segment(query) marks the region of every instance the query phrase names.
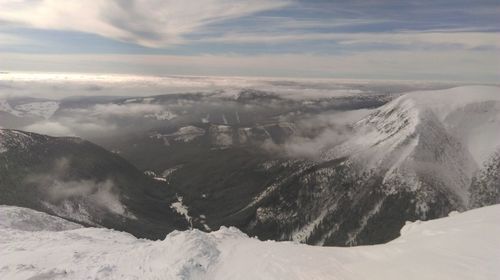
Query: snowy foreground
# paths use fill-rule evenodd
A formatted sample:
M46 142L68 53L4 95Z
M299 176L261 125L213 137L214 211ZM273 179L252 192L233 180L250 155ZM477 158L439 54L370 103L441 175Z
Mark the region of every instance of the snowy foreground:
M316 247L285 242L264 242L248 237L235 228L224 228L208 234L196 230L170 233L163 241L153 241L138 239L126 233L100 228L83 228L67 221L25 208L0 206L0 279L253 279L421 279L500 279L500 204L453 215L446 218L425 222L408 223L402 230L402 236L388 244L347 248L327 247Z

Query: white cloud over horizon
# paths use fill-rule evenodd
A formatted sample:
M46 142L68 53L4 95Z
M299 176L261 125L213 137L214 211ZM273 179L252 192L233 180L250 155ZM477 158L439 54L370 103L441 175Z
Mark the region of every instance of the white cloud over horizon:
M457 50L453 51L425 50L397 51L370 51L357 53L334 55L300 54L224 55L142 55L95 54L83 55L18 54L12 53L4 54L0 53L0 57L5 71L22 71L27 68L33 71L70 72L75 72L75 65L79 66L76 72L97 73L114 73L152 75L240 76L275 77L336 78L345 78L401 80L433 80L498 83L498 73L500 73L500 58L495 50L485 51L466 51Z

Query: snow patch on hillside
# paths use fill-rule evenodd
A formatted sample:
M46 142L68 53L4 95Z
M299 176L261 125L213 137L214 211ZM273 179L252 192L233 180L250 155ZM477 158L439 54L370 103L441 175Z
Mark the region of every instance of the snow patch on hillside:
M189 224L192 229L192 218L189 214L189 207L184 204L183 203L183 197L181 196L177 196L177 201L172 203L170 206L170 208L180 215L184 216L184 217Z
M163 110L165 111L156 112L149 114L147 114L143 117L147 118L159 120L171 120L177 117L178 116L174 113L167 110Z
M10 148L21 149L25 149L31 145L32 145L34 141L30 134L21 131L6 129L0 129L0 147L1 153L7 152Z
M182 127L171 136L175 136L174 140L178 141L183 142L189 142L194 140L199 137L204 135L205 134L205 130L201 128L194 126L184 126L186 127Z

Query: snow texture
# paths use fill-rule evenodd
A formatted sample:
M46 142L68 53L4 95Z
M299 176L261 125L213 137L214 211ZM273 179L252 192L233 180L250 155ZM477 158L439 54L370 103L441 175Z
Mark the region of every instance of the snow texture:
M54 216L48 215L44 213L25 208L12 206L0 206L0 228L9 228L14 230L29 231L62 231L82 228L82 226Z
M31 145L34 141L30 134L15 130L8 130L0 128L0 154L7 152L12 148L19 149L25 149Z
M386 280L395 279L497 279L500 274L500 223L500 205L494 205L431 221L407 223L401 231L402 236L387 244L346 248L328 247L317 247L287 242L261 241L248 237L234 228L222 228L216 232L204 233L198 230L191 230L183 232L175 231L161 241L138 239L129 234L102 228L81 228L62 219L28 209L8 206L0 206L0 279L216 279L220 280L229 279L382 279Z

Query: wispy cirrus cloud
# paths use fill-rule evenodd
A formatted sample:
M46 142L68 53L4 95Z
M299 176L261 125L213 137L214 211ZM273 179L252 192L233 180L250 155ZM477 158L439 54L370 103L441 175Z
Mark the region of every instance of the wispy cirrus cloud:
M277 29L282 31L291 30L295 30L324 29L347 27L351 27L387 23L393 21L389 19L371 18L372 17L362 18L337 17L331 18L317 18L282 16L258 16L252 19L253 23L257 22L261 24L252 26L252 29L269 30L269 26L273 26L273 29Z
M243 18L256 13L293 7L306 10L309 5L289 0L266 1L262 0L201 0L197 1L151 0L71 1L51 0L0 0L0 21L4 25L27 27L38 29L75 31L93 34L119 41L155 48L203 43L246 44L282 44L309 41L333 41L342 44L360 45L366 44L421 45L456 45L468 48L499 45L499 32L483 32L488 26L465 23L460 29L467 32L454 32L455 29L445 25L440 31L434 31L420 22L391 15L382 18L381 9L394 9L386 2L361 4L355 1L349 4L310 5L324 8L315 13L328 13L331 17L323 17L287 15L274 16L270 15L250 18L239 25L223 24L229 20ZM420 18L425 19L443 9L439 5L426 8L421 5L410 5L412 9L405 12ZM458 10L465 14L491 13L491 9L479 6ZM0 36L0 45L10 45L21 40L21 36L8 35ZM402 31L394 30L397 26L415 28L415 30ZM384 32L373 27L379 25L384 26ZM453 11L458 8L450 6L448 10ZM365 15L370 10L374 15ZM443 18L446 24L449 19Z
M259 12L280 8L292 3L286 0L267 1L263 0L209 0L187 1L163 0L118 0L106 1L94 0L80 1L46 0L25 1L19 0L0 0L0 20L16 25L42 29L66 30L90 33L117 40L134 43L145 46L152 47L166 46L180 43L184 41L184 35L194 32L204 26L212 23L245 16Z

